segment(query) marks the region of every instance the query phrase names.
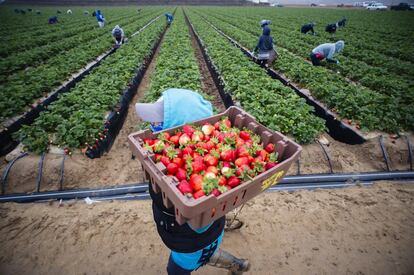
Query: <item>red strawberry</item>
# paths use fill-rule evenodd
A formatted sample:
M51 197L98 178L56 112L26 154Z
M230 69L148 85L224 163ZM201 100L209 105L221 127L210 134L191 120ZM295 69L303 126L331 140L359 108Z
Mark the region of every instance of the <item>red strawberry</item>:
M265 161L266 161L268 157L269 153L265 150L261 149L263 150L260 150L256 152L256 156L258 157L260 156L264 162Z
M217 196L221 195L221 192L217 189L213 189L213 191L211 192L214 196L219 197Z
M227 183L227 182L226 178L222 176L222 177L219 178L218 184L221 186L225 186Z
M209 136L213 133L214 129L215 129L213 125L209 124L204 124L206 125L203 125L201 129L204 134L204 135Z
M175 149L176 151L176 156L180 158L182 158L183 154L181 149L177 148Z
M183 131L186 135L191 136L192 136L195 131L195 130L192 126L188 125L184 125L183 127Z
M222 165L223 167L227 167L231 168L232 166L230 162L228 162L224 161L223 163L222 161Z
M195 131L191 137L191 140L195 142L199 142L204 140L204 136L203 132L199 131Z
M201 197L205 196L205 192L204 194L203 190L198 190L197 192L193 193L193 197L196 199L200 198Z
M230 149L229 148L231 147L223 146L221 154L220 153L221 160L225 161L232 162L235 160L236 154L234 150Z
M246 140L244 141L250 140L250 134L246 131L240 131L239 135L241 139Z
M214 124L214 128L217 130L219 130L220 126L220 122L219 121Z
M237 167L241 167L243 165L248 165L249 163L249 159L246 157L241 157L237 159L236 158L235 164Z
M186 134L184 134L180 136L179 140L179 144L182 146L183 146L190 142L191 141L190 137Z
M228 185L232 188L233 188L239 185L240 183L240 179L234 176L233 176L229 178L227 182Z
M190 147L186 147L183 149L182 150L183 157L185 155L189 155L191 156L193 152L193 151Z
M154 157L156 163L160 162L161 160L162 155L158 154L155 154Z
M209 166L216 166L218 163L218 159L214 157L209 154L204 157L204 162Z
M182 180L177 186L179 190L180 190L182 194L192 193L193 189L192 191L191 185L185 180Z
M176 176L179 181L185 180L187 178L187 174L185 169L181 168L178 168L178 170L175 176Z
M184 163L182 159L177 157L173 158L172 162L176 164L177 164L178 167L182 167Z
M154 140L150 139L144 139L144 143L150 146L152 146L154 144Z
M274 162L269 162L265 164L265 169L268 170L276 166L278 164Z
M217 167L213 166L209 166L208 168L207 166L206 172L211 172L215 174L216 175L218 175L218 171Z
M232 127L231 124L230 120L228 118L224 118L221 122L222 124L228 128L231 128Z
M211 141L206 142L206 146L205 144L207 150L209 151L215 148L215 144Z
M235 143L236 148L238 148L244 145L245 143L245 141L244 140L240 138L236 138L236 145Z
M169 166L167 165L171 163L171 162L169 158L165 156L162 156L160 159L160 160L164 165L165 167Z
M238 147L236 150L236 153L238 157L246 157L250 156L249 153L248 149L244 146L240 146L242 147Z
M162 150L164 150L166 146L163 141L159 140L157 140L154 144L153 146L154 152L160 153L164 151Z
M273 143L269 143L265 148L265 150L269 153L273 153L275 149L275 145Z
M171 142L176 146L180 145L179 144L179 139L181 138L177 135L172 136L169 140Z
M175 175L177 173L178 169L179 168L177 164L173 163L169 163L171 164L168 164L167 168L167 172L170 174Z
M206 168L205 164L202 162L198 161L194 161L192 164L193 173L198 173L204 171Z
M198 191L202 189L203 177L201 175L197 174L192 174L190 178L190 182L189 182L191 186L194 191Z

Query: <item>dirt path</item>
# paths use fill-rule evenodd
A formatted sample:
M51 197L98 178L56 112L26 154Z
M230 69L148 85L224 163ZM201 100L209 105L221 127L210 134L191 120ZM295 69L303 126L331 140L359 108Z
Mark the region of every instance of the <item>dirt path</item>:
M194 49L194 52L198 62L201 77L202 87L203 91L207 94L213 97L212 103L220 113L226 109L222 100L220 96L219 91L215 83L204 58L200 47L196 40L196 39L187 21L188 28L191 38L191 42Z
M260 195L245 206L239 217L247 223L240 230L226 233L222 247L240 257L249 258L252 263L252 270L248 274L414 274L414 269L414 200L414 184L399 184L381 183L370 187L353 187L349 189L270 193ZM2 246L0 253L0 274L164 274L164 267L168 257L168 251L158 237L152 219L150 201L102 202L91 205L80 202L24 204L0 204L0 242ZM193 274L226 274L224 271L209 267L201 269Z

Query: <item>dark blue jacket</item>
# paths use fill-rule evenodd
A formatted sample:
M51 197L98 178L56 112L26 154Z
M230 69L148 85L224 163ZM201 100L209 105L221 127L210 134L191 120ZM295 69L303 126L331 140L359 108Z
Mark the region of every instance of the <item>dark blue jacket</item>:
M273 49L273 39L270 35L270 28L267 26L266 25L263 29L263 34L260 36L259 41L255 49L255 51L259 50L259 53L262 53L267 52Z

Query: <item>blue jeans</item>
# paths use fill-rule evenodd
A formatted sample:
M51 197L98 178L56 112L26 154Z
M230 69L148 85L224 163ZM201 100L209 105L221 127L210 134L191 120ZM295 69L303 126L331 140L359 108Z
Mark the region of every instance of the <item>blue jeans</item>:
M218 248L221 244L224 233L224 229L220 236L211 244L202 249L192 253L180 253L175 251L171 251L168 263L167 269L168 275L188 275L192 273L190 272L197 269L201 266L204 265L208 262L210 258Z

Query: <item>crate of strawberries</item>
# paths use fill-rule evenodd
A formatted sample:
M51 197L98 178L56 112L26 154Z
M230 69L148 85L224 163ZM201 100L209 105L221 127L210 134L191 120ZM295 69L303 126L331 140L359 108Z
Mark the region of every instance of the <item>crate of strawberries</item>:
M250 115L238 107L231 107L223 113L185 125L154 133L149 130L140 131L129 135L129 143L134 156L138 158L142 165L151 187L155 193L161 192L164 205L168 208L174 207L176 219L179 224L188 223L196 229L207 225L279 182L285 175L292 163L298 159L302 148L297 144L281 134L270 130L259 123Z

